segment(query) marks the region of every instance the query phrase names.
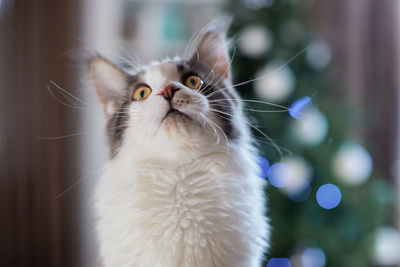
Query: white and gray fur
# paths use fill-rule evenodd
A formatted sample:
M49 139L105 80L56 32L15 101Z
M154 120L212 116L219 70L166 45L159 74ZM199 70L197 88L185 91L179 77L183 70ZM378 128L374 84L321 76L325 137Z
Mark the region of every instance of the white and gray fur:
M97 186L96 207L98 218L97 230L100 246L101 261L105 267L259 267L269 243L269 227L265 207L264 185L257 162L257 156L239 97L232 87L226 35L227 24L222 20L206 28L200 33L190 56L152 63L138 71L124 70L101 57L94 58L90 65L90 72L99 100L103 107L108 121L107 126L111 155L105 171ZM152 93L145 101L131 101L132 90L141 84L146 84L152 89ZM182 80L188 74L197 74L205 82L199 90L193 90L183 85ZM165 85L174 84L179 89L169 100L157 94Z

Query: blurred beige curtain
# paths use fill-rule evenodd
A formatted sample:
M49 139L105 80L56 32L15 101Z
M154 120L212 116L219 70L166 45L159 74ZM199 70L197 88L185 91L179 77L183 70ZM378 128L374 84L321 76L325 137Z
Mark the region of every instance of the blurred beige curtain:
M50 0L37 1L21 0L1 0L0 5L0 266L6 267L33 266L79 266L79 236L78 223L79 214L77 190L57 199L58 195L76 180L74 170L78 167L70 163L76 150L76 143L73 139L39 140L38 136L66 135L70 132L76 116L58 102L47 92L46 85L52 80L64 82L72 78L72 69L67 67L65 62L56 58L72 48L71 43L78 34L80 14L77 0L60 1Z

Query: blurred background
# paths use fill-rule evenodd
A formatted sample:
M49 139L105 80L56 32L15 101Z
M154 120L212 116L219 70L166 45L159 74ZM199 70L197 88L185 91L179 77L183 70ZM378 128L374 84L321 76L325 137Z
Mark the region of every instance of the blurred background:
M181 53L192 35L211 20L221 14L231 14L235 17L229 33L234 45L231 51L234 82L254 81L236 87L246 102L246 111L250 117L260 149L260 164L268 181L269 214L274 231L265 267L379 266L400 266L400 212L399 189L400 161L399 125L400 2L396 0L170 0L84 0L54 1L0 0L0 256L0 266L93 266L97 259L97 247L93 227L91 203L93 188L98 179L108 155L105 138L103 114L90 87L82 52L95 50L114 61L122 63L137 62L148 63L152 60ZM279 148L271 144L261 131L269 136Z

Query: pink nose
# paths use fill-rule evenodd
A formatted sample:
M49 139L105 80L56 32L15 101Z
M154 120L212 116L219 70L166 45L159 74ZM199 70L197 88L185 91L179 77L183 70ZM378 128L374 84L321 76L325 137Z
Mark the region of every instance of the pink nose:
M164 98L168 99L168 100L172 98L175 93L175 92L179 90L179 88L173 84L168 84L170 85L167 85L157 92L157 95L161 95L165 97Z

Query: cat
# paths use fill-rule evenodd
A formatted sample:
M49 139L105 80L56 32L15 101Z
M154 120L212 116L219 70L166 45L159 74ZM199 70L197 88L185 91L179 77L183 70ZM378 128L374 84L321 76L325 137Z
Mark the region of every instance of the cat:
M136 70L121 67L100 56L94 57L89 64L91 78L99 101L107 118L107 132L110 148L110 159L96 189L97 229L102 263L106 267L260 267L265 253L268 248L270 228L265 213L264 181L260 177L257 153L247 122L242 110L242 103L232 84L227 34L230 23L227 19L221 19L210 24L198 34L190 53L185 56L151 63Z

